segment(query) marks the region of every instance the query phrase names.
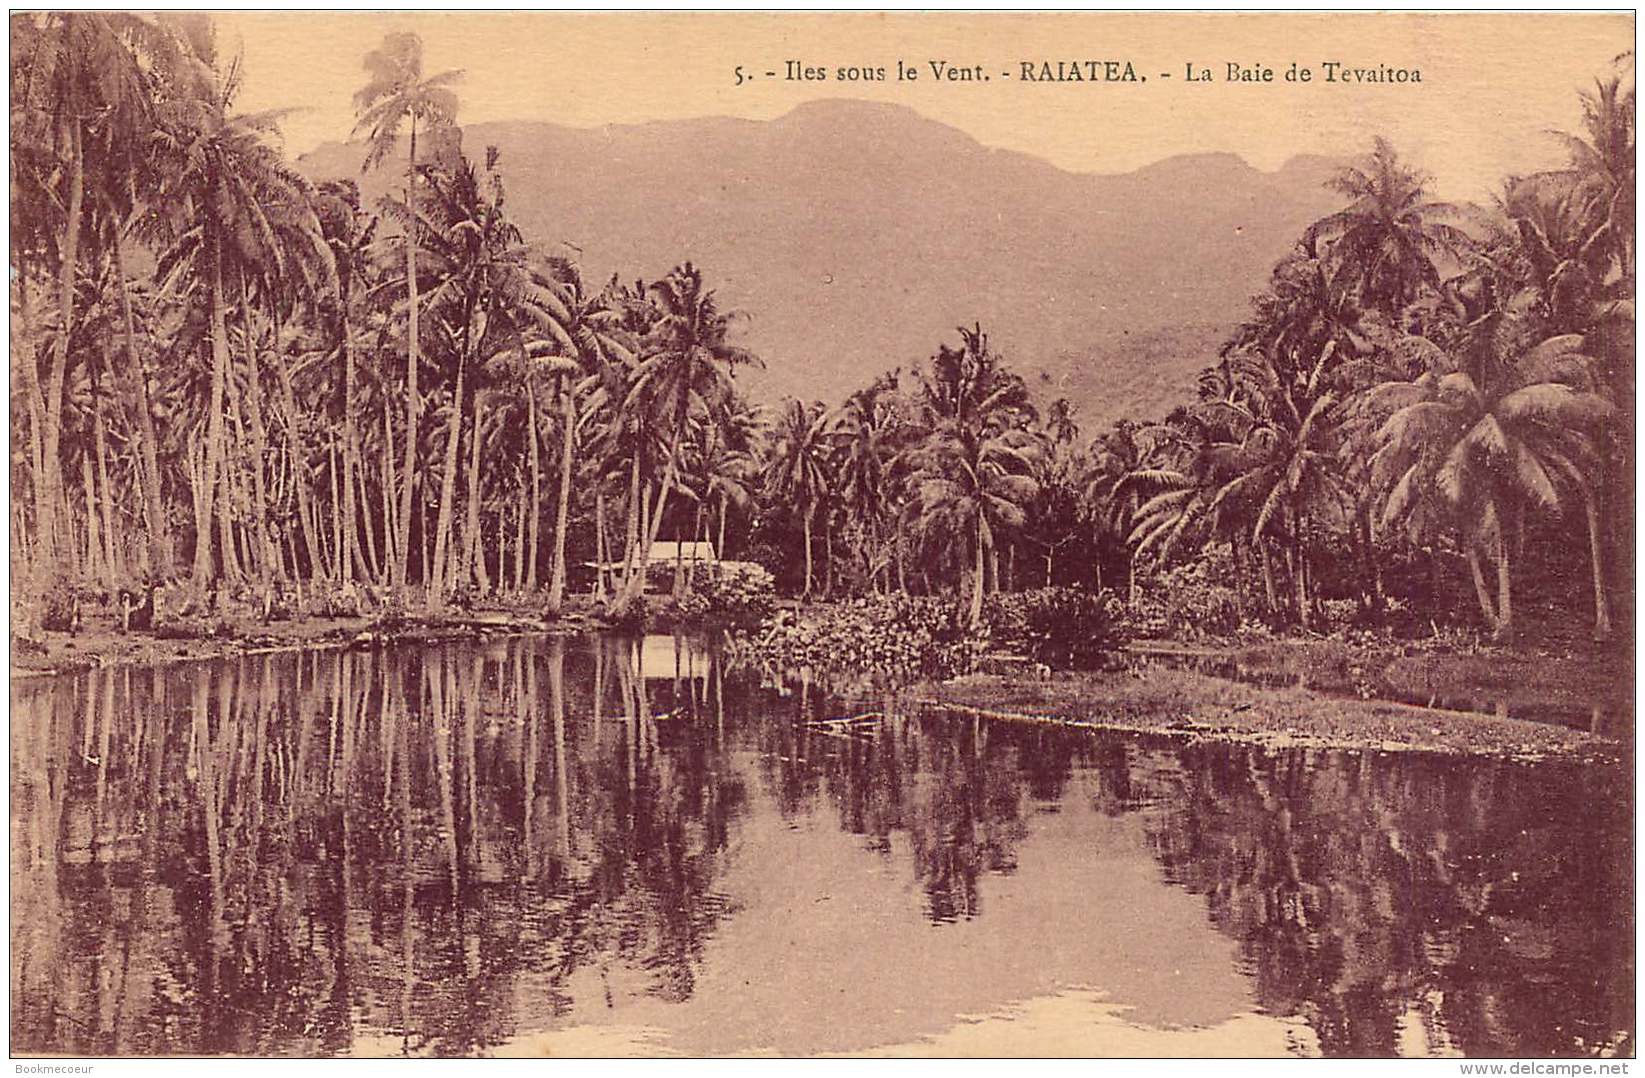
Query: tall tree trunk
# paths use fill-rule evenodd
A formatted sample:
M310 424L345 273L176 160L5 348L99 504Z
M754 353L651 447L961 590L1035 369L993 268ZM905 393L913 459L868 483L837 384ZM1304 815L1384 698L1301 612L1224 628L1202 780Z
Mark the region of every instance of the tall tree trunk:
M408 225L405 237L408 301L407 358L405 440L399 504L399 528L393 585L402 591L407 587L413 491L420 403L418 384L420 359L419 320L419 297L416 264L416 229ZM408 162L405 195L410 218L415 222L416 156L416 116L410 122ZM424 566L424 577L428 577L428 568Z
M1602 547L1598 499L1592 489L1585 485L1582 489L1590 542L1595 608L1595 625L1592 637L1597 641L1609 640L1612 629L1604 581Z
M17 316L13 325L14 339L17 345L12 354L20 389L27 401L29 416L30 483L34 513L34 549L31 561L49 559L51 555L42 527L42 522L49 522L50 513L45 500L46 490L43 479L43 461L44 403L38 376L38 367L33 345L33 327L30 310L27 269L18 261L15 283L17 294Z
M988 542L985 522L979 517L976 538L975 574L973 585L973 593L970 608L970 626L974 629L981 625Z
M725 538L726 531L727 501L726 497L722 495L720 502L717 543L715 549L716 558L722 561L726 559Z
M805 510L803 520L805 572L802 598L809 599L812 588L813 565L812 550L812 526L815 507L808 504Z
M639 554L638 550L640 526L641 476L641 449L636 445L631 462L630 488L628 498L625 544L624 570L618 596L628 596Z
M357 566L363 576L367 575L360 533L360 522L356 512L357 497L363 500L365 480L362 473L359 437L355 419L356 379L356 364L349 307L349 297L345 292L341 297L341 311L340 322L344 363L343 396L343 470L342 525L345 556L341 558L343 579L348 580L353 568ZM356 484L363 490L356 495Z
M527 550L527 521L533 507L530 501L530 491L522 489L520 502L516 506L516 533L514 579L514 592L523 593L526 587Z
M1512 620L1510 551L1512 544L1505 521L1498 528L1497 584L1498 588L1497 603L1498 619L1493 639L1497 641L1507 643L1512 641L1514 632Z
M469 440L470 449L467 482L467 505L464 530L464 552L462 579L473 581L482 594L490 591L484 551L482 514L480 503L481 453L481 411L480 394L475 391L471 408L472 413Z
M540 539L541 501L541 472L539 438L539 428L536 402L535 381L528 379L526 390L528 414L528 455L531 481L529 507L526 587L535 592L538 586L538 555Z
M299 434L298 418L300 414L297 404L290 371L278 346L280 328L276 324L274 334L276 345L271 357L280 391L282 407L287 417L286 426L298 504L300 526L308 556L311 576L322 580L327 578L326 565L321 545L306 462Z
M596 511L595 515L596 533L596 549L595 596L603 603L607 597L606 580L606 565L608 561L608 547L606 535L606 513L604 483L596 480Z
M387 563L388 582L395 586L395 577L403 568L409 534L401 534L396 503L396 478L394 473L395 459L393 426L387 394L383 394L383 415L384 449L381 468L384 557Z
M46 386L42 470L36 481L43 487L41 505L44 511L37 521L37 530L42 540L42 548L50 554L60 554L71 551L59 539L55 521L63 501L60 443L64 390L75 311L75 289L84 194L84 164L81 125L77 115L68 122L69 153L65 229L60 249L61 259L59 270L59 324Z
M224 453L223 404L229 357L221 263L221 242L214 239L212 274L210 286L212 371L208 408L205 460L201 471L192 582L195 587L203 589L212 580L211 536L215 513L214 495Z
M248 370L246 388L246 406L251 432L252 499L250 526L257 552L257 576L261 582L267 583L271 565L279 576L280 559L268 535L266 507L268 503L264 472L267 442L266 431L263 419L254 325L243 270L240 275L240 294L244 351ZM289 421L294 423L296 418L293 414Z
M96 461L96 484L102 495L95 509L88 505L88 512L97 511L102 548L100 554L106 576L111 576L118 570L117 539L113 521L114 499L108 476L106 426L103 386L105 371L100 364L94 364L91 373L91 386L93 402L93 445ZM106 361L106 354L100 353Z
M1267 538L1263 537L1256 540L1264 584L1266 600L1270 614L1275 615L1279 613L1279 600L1273 570L1271 552Z
M639 552L638 573L636 579L630 582L629 597L643 593L649 559L650 547L657 542L668 499L677 477L679 447L683 437L683 422L677 431L670 449L668 465L665 469L663 481L650 520L643 547Z
M158 442L148 381L137 353L135 323L129 286L124 267L122 233L116 228L113 239L113 258L121 302L128 378L137 419L136 426L150 569L158 579L168 579L173 571L173 554L169 523L166 517L158 455Z
M455 393L449 421L437 521L435 528L435 544L432 557L428 601L430 606L436 608L443 606L446 598L446 580L447 556L458 459L459 442L462 425L462 406L466 377L466 356L460 359Z
M1465 556L1475 590L1487 627L1494 632L1498 626L1498 615L1486 584L1480 560L1480 553L1476 544L1469 542L1466 547Z
M86 520L84 566L89 575L106 581L113 566L105 562L102 549L103 530L99 522L98 502L93 475L91 453L81 453L81 480Z
M554 554L547 608L549 616L558 615L563 602L567 575L566 559L570 493L573 474L573 459L575 447L576 408L572 390L562 375L559 382L564 431L561 452L559 485L554 538Z

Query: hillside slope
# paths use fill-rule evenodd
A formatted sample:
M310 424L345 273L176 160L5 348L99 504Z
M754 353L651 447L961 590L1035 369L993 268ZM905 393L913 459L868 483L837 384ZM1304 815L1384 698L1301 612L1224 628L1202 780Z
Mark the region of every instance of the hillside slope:
M713 118L586 130L526 121L471 125L462 134L471 159L497 145L512 213L530 238L550 247L567 243L590 276L656 277L686 258L703 267L726 307L747 313L742 340L765 357L767 369L748 378L757 396L803 395L835 401L875 373L924 359L961 324L981 321L995 345L1038 384L1040 373L1078 404L1087 430L1122 414L1157 416L1190 391L1192 380L1305 225L1332 209L1336 199L1322 187L1332 162L1300 156L1275 173L1259 172L1234 155L1178 156L1125 175L1070 174L1032 156L992 149L902 106L824 100L768 122ZM300 159L299 166L315 180L359 176L360 146L329 144ZM398 177L380 170L362 181L369 195L379 195Z

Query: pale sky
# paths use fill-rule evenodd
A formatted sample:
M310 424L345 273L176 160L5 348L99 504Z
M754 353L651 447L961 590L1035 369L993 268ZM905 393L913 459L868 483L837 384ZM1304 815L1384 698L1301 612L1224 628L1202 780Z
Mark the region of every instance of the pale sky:
M582 13L422 12L228 12L217 16L224 47L243 42L246 68L240 109L302 108L283 124L293 155L348 135L353 123L351 95L365 80L360 58L390 30L413 30L424 39L426 72L462 68L460 123L534 118L583 128L715 115L770 120L809 100L845 97L895 101L964 131L985 145L1028 152L1074 172L1124 172L1176 154L1227 151L1269 170L1300 152L1341 156L1363 153L1375 133L1387 133L1403 153L1435 176L1441 197L1481 197L1507 175L1558 165L1563 155L1546 128L1576 129L1581 115L1576 95L1634 43L1632 14L1270 14ZM1019 79L1021 61L1128 60L1147 82L1026 84ZM809 66L885 66L893 79L884 83L790 82L763 78L792 59ZM1327 59L1353 67L1416 68L1421 84L1353 86L1323 82ZM940 82L932 78L929 60L982 68L990 82ZM1223 81L1228 61L1275 68L1274 83L1251 85ZM1294 62L1314 69L1314 83L1286 83L1283 72ZM1188 63L1212 70L1211 84L1184 82ZM920 67L915 83L894 81L898 59ZM762 77L737 87L737 65Z

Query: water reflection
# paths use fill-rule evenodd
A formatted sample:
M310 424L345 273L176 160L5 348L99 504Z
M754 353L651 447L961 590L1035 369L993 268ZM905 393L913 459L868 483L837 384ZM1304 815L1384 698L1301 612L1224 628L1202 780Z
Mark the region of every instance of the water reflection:
M787 696L729 679L711 655L681 639L542 639L252 657L152 670L120 669L12 686L12 1039L17 1050L72 1054L690 1053L1033 1050L1085 1053L1578 1054L1632 1046L1631 790L1622 772L1318 752L1274 753L989 724L868 703L885 718L847 726L827 720L855 712L806 683Z

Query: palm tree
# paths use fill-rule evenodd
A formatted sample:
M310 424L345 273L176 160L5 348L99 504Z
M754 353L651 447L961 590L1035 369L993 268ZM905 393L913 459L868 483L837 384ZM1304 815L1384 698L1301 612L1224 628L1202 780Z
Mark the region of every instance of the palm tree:
M1206 508L1210 527L1215 530L1223 513L1239 513L1238 519L1250 520L1251 542L1260 548L1271 532L1289 538L1298 621L1307 628L1312 608L1308 589L1310 574L1309 521L1334 508L1341 510L1348 498L1337 472L1336 395L1327 388L1336 342L1327 343L1304 381L1298 384L1287 381L1266 354L1245 352L1236 357L1235 368L1241 389L1235 402L1216 402L1210 406L1230 413L1239 441L1210 448L1207 462L1226 463L1225 474L1214 476L1221 484Z
M1039 448L1032 433L1015 427L985 427L980 431L967 428L957 417L944 420L917 451L917 507L919 527L928 534L970 537L974 552L974 572L969 621L973 628L980 626L988 559L1002 530L1020 528L1026 520L1026 507L1037 489L1032 473Z
M720 311L713 291L704 288L701 271L687 261L651 287L659 313L645 343L643 357L635 373L627 407L645 408L669 437L666 467L656 503L652 510L650 528L638 552L638 570L629 580L624 598L632 602L643 589L650 546L655 543L679 467L679 455L689 421L722 402L730 393L733 370L740 366L760 363L754 354L729 342L728 333L733 316Z
M1352 200L1347 207L1311 225L1303 242L1311 246L1319 240L1329 243L1328 257L1338 266L1349 270L1353 293L1364 307L1377 307L1392 318L1424 288L1439 291L1440 281L1436 259L1446 252L1467 249L1468 235L1444 220L1460 213L1455 206L1426 199L1428 177L1404 164L1386 138L1377 137L1370 155L1359 164L1343 168L1328 185Z
M376 235L377 218L363 215L358 187L352 180L322 183L316 201L316 212L336 268L337 293L324 313L334 320L333 340L342 360L341 411L343 426L344 466L339 503L342 508L343 553L339 560L344 580L355 566L364 566L358 511L365 487L359 433L355 422L358 405L355 309L368 282L370 269L369 254Z
M555 527L555 543L547 608L551 617L561 609L567 578L567 541L578 426L577 395L585 379L597 378L606 368L632 362L632 349L620 326L621 313L610 304L606 293L588 290L575 264L557 259L550 265L563 303L563 325L559 319L547 319L538 327L549 331L539 338L538 351L533 356L536 371L553 375L557 381L562 424L562 441ZM530 539L535 550L537 533L536 467L533 463L533 513Z
M1454 357L1433 347L1431 367L1412 381L1388 381L1368 392L1365 405L1389 416L1378 431L1379 448L1372 461L1373 476L1386 493L1381 523L1387 527L1426 507L1456 523L1484 617L1499 641L1513 636L1510 554L1527 510L1557 512L1572 491L1582 498L1587 511L1594 575L1597 635L1607 635L1610 625L1602 574L1597 514L1584 465L1594 450L1590 433L1613 413L1612 405L1594 389L1592 358L1582 352L1582 337L1567 334L1534 342L1533 328L1499 312L1475 327L1467 347ZM1494 605L1484 582L1479 555L1489 547L1497 564L1497 593Z
M890 568L881 551L885 538L882 531L886 521L893 483L892 473L907 430L900 414L898 393L899 375L895 370L875 380L869 386L851 395L836 413L832 433L838 449L838 498L849 519L853 520L865 546L861 553L870 580L876 580L882 569Z
M87 211L88 148L93 156L89 170L101 173L107 163L96 157L112 148L141 142L152 121L156 78L169 75L187 93L187 44L172 21L136 14L112 12L59 12L17 16L12 21L15 72L27 72L21 81L13 77L13 148L39 148L55 166L24 180L45 197L41 207L56 207L46 216L59 224L51 235L57 262L57 327L41 408L39 469L34 478L37 533L43 550L68 552L55 524L62 499L60 444L64 388L75 317L76 279L81 267L81 244Z
M813 582L813 527L817 511L831 494L829 444L831 417L821 402L808 403L792 399L780 413L772 432L771 455L766 467L765 489L768 495L798 514L801 520L804 539L804 579L802 597L810 598Z
M379 47L366 55L363 65L369 74L368 83L355 94L357 120L354 133L367 132L368 150L361 171L368 171L385 159L394 149L403 125L409 131L403 203L409 212L403 221L406 268L407 357L405 441L392 583L402 590L407 584L413 485L416 465L417 428L421 409L418 386L420 360L419 289L417 258L417 137L419 122L429 129L453 124L458 101L450 86L461 78L463 72L451 70L423 77L423 45L416 33L388 33Z
M221 71L207 96L169 102L156 139L163 179L159 203L165 210L164 228L172 241L157 270L162 279L203 281L209 308L212 372L204 464L199 493L192 581L202 587L212 579L211 534L215 488L224 457L223 404L228 387L230 358L227 322L228 282L259 271L277 279L286 272L288 246L293 229L318 238L320 229L307 200L307 183L285 163L274 143L281 111L236 115L229 113L241 82L238 58Z
M436 349L454 376L430 581L429 602L442 604L449 580L445 567L454 514L458 443L466 412L477 407L476 380L486 375L481 360L523 346L528 336L554 341L562 347L571 343L564 330L569 317L562 286L550 275L533 270L531 252L507 214L495 148L488 148L486 162L489 190L483 191L478 171L464 159L449 170L427 169L428 199L418 215L417 228L424 270L434 283L425 300L433 316ZM464 550L458 568L484 579L483 567L476 566L481 491L480 424L477 413L472 424ZM388 211L407 225L404 207L394 203Z

